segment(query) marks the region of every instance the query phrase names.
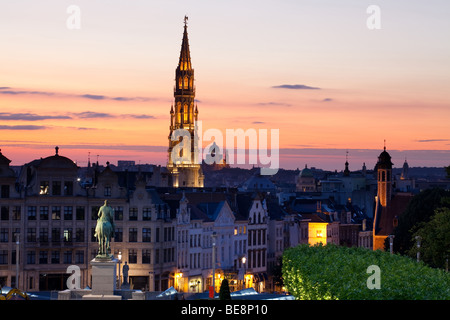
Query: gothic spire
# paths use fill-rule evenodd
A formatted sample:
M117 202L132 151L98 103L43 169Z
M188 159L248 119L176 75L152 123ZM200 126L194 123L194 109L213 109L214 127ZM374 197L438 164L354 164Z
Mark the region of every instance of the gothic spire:
M180 70L192 70L190 53L189 47L189 43L187 29L187 22L188 18L189 17L185 16L184 21L184 30L182 43L179 61L179 65Z

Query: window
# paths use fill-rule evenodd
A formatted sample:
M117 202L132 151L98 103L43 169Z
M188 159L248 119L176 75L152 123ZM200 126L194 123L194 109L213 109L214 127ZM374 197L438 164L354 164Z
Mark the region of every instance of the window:
M73 207L71 206L65 206L64 209L64 220L72 220L73 218Z
M8 185L2 185L1 188L1 193L0 197L3 198L9 198L10 196L10 186Z
M92 206L91 209L91 220L97 220L98 216L98 211L100 207L96 206Z
M39 264L47 264L48 262L48 255L47 251L40 251L39 254Z
M65 181L64 184L64 196L72 196L73 194L73 182L71 181Z
M123 229L121 228L116 228L115 232L114 241L115 242L122 242L123 240Z
M52 209L52 220L60 220L61 218L61 207L57 206L53 206Z
M151 219L151 208L150 208L146 207L148 208L143 208L143 220L146 221L150 221Z
M132 221L136 221L138 217L138 209L135 207L129 209L129 220Z
M0 250L0 265L8 264L8 250Z
M39 235L39 241L42 242L48 242L48 228L40 228Z
M48 220L49 212L49 207L47 206L41 206L40 209L40 220Z
M129 228L129 242L137 242L137 228Z
M60 230L59 228L52 228L52 242L56 242L56 243L61 241Z
M14 206L12 210L13 210L13 220L21 220L21 207L19 206Z
M36 242L36 228L27 228L27 242Z
M133 264L137 263L137 250L133 249L130 249L128 253L129 253L128 256L128 262L129 264Z
M155 242L159 242L160 240L160 228L156 228L155 241Z
M110 186L106 186L104 189L104 196L106 197L110 197L111 195L111 188Z
M27 219L30 220L36 220L36 206L29 206L28 208L27 215Z
M151 228L143 228L142 231L142 242L151 242Z
M47 181L41 181L40 184L40 190L39 194L42 195L48 195L49 193L49 182Z
M56 196L60 196L61 194L61 182L59 181L53 181L52 184L52 195Z
M76 229L75 238L75 242L84 242L84 228L78 228Z
M145 264L150 264L151 262L151 250L147 249L143 249L142 252L142 263Z
M9 240L9 229L7 228L1 228L0 231L0 242L8 242Z
M64 251L63 256L63 263L66 264L71 264L72 262L72 251Z
M5 206L2 206L0 210L1 210L0 215L1 220L6 221L10 220L9 219L9 207Z
M85 218L85 207L81 206L77 206L76 209L76 220L84 220Z
M119 207L114 208L115 218L113 219L118 220L123 220L123 207L119 206Z
M78 251L75 251L75 262L76 264L80 264L84 263L84 251L80 250L76 250Z
M36 255L35 251L27 251L27 264L35 264L36 262Z
M60 262L60 252L58 251L52 251L51 254L51 264L59 264Z
M65 228L63 232L63 238L64 242L72 242L72 228Z

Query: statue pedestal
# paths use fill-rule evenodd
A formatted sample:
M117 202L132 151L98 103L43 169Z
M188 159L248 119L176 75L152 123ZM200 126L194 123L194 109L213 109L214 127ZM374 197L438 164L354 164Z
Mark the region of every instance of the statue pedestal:
M89 300L98 299L105 299L110 300L117 299L121 300L121 296L114 295L114 291L116 286L116 267L118 260L116 259L109 259L101 260L103 259L94 258L90 263L92 267L92 294L83 296L83 299Z

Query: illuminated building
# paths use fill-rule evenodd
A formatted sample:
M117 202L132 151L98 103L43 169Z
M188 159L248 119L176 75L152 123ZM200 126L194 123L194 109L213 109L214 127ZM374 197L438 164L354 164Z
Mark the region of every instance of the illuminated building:
M392 185L392 166L391 157L384 146L384 151L379 155L376 167L377 182L378 190L376 198L376 204L374 217L373 234L373 250L381 249L382 251L385 247L385 239L391 234L398 223L398 219L405 209L412 197L412 194L399 192L394 195Z
M187 17L185 17L185 21L183 37L179 61L175 74L174 103L171 107L170 116L170 126L168 156L167 168L171 174L173 187L203 187L204 183L204 178L201 167L201 159L197 159L198 155L197 148L203 146L197 146L197 140L195 137L195 123L198 119L198 110L195 101L194 70L192 67L187 30ZM173 141L172 136L176 130L184 130L189 135L183 137L182 142L177 138Z

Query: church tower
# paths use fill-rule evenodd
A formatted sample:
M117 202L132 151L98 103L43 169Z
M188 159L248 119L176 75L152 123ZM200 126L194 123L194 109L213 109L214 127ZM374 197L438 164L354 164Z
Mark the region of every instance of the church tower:
M171 107L170 114L170 126L168 156L169 156L167 167L172 176L172 183L173 187L203 187L203 182L204 178L200 164L202 159L197 159L197 139L195 139L195 123L198 119L198 110L195 101L194 70L192 67L187 30L187 23L188 17L184 17L184 30L179 60L175 73L174 103ZM182 128L190 136L189 145L187 142L184 137L182 143L179 138L172 142L172 135L174 131Z
M376 165L377 178L378 190L378 201L380 202L381 206L385 207L389 206L392 198L392 167L393 163L391 161L391 157L386 150L386 146L384 146L384 151L379 155L377 164Z

